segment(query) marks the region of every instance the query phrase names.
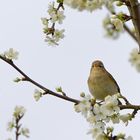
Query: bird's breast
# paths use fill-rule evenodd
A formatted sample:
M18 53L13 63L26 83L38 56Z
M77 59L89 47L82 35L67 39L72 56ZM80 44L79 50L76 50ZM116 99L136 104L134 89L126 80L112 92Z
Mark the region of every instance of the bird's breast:
M103 100L107 95L112 95L117 93L118 91L117 87L113 80L107 75L106 71L96 70L97 71L93 71L90 75L89 80L88 78L88 83L89 89L93 96L97 99Z

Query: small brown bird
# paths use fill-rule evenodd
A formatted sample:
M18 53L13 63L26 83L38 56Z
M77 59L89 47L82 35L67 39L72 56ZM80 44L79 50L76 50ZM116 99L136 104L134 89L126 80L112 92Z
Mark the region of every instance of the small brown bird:
M104 100L105 97L109 95L113 95L117 93L120 93L120 89L117 83L113 77L105 68L102 62L98 60L97 60L93 62L92 65L90 72L90 74L88 80L88 84L89 90L94 97L99 100Z

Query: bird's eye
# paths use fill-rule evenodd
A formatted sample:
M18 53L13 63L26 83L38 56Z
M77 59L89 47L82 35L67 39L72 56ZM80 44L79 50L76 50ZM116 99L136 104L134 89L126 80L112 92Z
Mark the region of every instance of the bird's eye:
M99 67L102 67L102 65L99 65Z

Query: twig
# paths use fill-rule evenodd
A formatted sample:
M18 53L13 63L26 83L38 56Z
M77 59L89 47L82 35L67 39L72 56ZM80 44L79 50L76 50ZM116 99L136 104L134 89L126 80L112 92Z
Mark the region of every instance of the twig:
M61 7L64 11L64 8L63 3L59 3L58 7L56 9L56 14L58 12ZM54 33L55 29L55 24L57 23L54 22L51 27L51 28L53 31Z
M132 118L135 118L136 113L137 115L138 109L134 109L134 111L132 113Z
M128 104L130 105L119 105L119 106L121 110L124 109L129 109L140 110L140 105L134 105Z
M124 24L124 28L127 33L138 43L138 41L135 35L134 34L129 28L126 24Z
M12 62L14 61L9 61L9 60L0 55L0 58L7 63L17 70L24 78L25 80L30 82L40 88L45 91L44 95L49 94L57 97L68 101L72 102L76 104L80 102L79 100L75 99L72 98L67 96L61 95L50 90L45 87L32 79L27 75L19 68Z
M16 131L15 129L16 140L18 140L18 139L20 135L19 131L21 126L19 123L19 122L21 118L20 116L20 118L16 118L16 120L15 124L16 122L15 127Z
M126 99L127 98L122 95L120 95L121 97L119 98L121 98L125 101L126 105L131 105L130 102Z

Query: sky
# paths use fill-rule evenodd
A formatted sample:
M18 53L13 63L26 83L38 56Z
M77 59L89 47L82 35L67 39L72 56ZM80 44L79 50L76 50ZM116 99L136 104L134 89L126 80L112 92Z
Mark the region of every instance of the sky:
M50 0L37 0L39 1L27 0L22 1L16 0L6 0L1 1L0 10L0 20L1 18L0 27L0 53L2 53L10 48L13 48L19 52L19 59L15 61L15 64L21 68L26 74L39 83L54 91L56 87L61 86L66 94L71 97L78 99L80 99L80 93L83 92L89 94L87 83L89 73L92 62L97 59L102 60L107 70L113 75L120 87L122 94L127 97L130 102L139 105L139 97L138 90L139 92L140 75L131 65L128 60L132 49L138 47L134 41L127 33L123 33L118 40L112 40L105 37L105 33L102 27L102 20L106 15L107 13L105 9L96 11L92 13L86 12L79 12L68 7L65 7L65 12L66 18L60 27L65 29L65 37L57 47L49 47L45 41L44 43L44 35L42 31L43 26L42 26L40 18L47 16L47 6ZM49 140L47 139L56 140L69 140L73 139L88 140L92 140L91 135L87 135L88 128L90 128L84 117L74 111L73 103L71 103L49 95L43 97L37 102L33 99L34 90L38 88L28 82L14 83L12 80L21 75L9 65L0 60L0 138L3 140L10 137L14 139L12 134L6 131L7 124L12 118L12 113L16 105L21 105L25 107L27 111L22 121L23 125L30 129L30 140ZM140 130L139 119L140 115L138 113L133 121L132 120L126 128L124 124L115 125L115 133L123 132L127 135L131 135L135 140L139 139L139 128ZM27 138L21 137L20 140L24 140Z

